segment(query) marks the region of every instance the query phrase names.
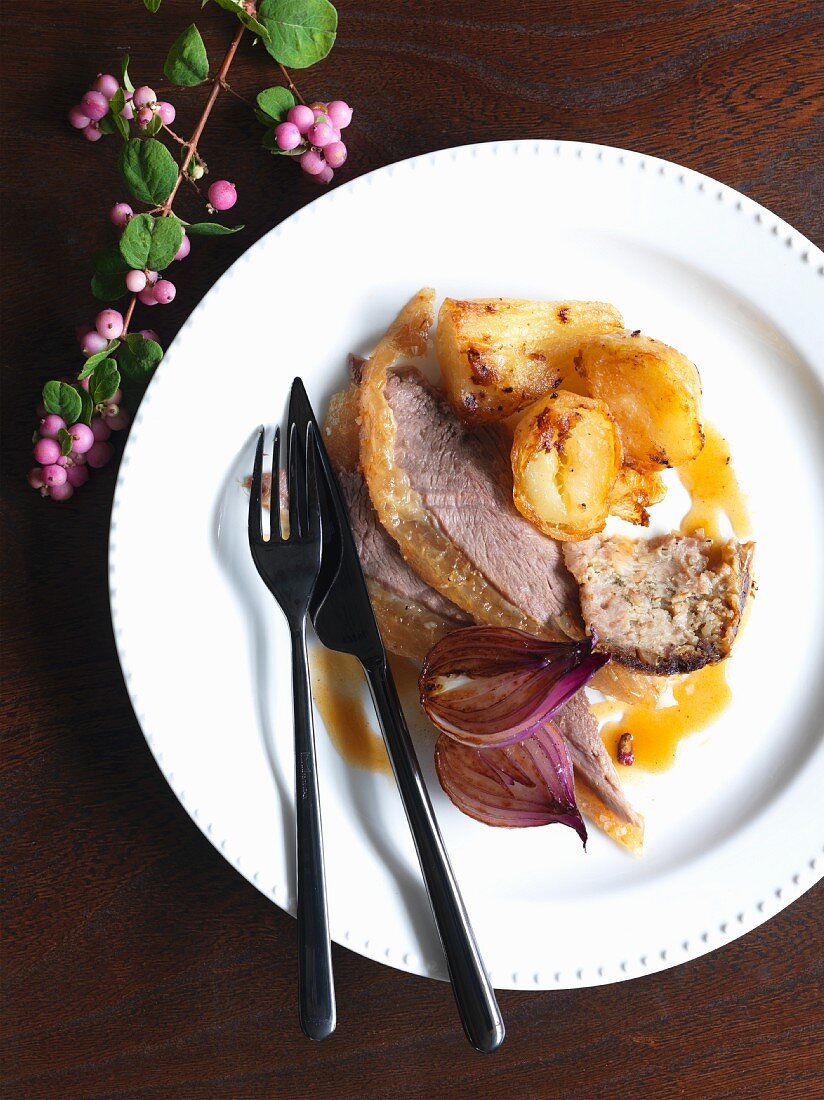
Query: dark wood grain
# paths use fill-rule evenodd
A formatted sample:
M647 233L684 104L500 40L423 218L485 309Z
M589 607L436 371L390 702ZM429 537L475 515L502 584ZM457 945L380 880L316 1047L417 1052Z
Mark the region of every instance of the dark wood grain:
M63 116L99 69L110 69L128 49L137 75L154 84L167 46L200 7L191 0L167 0L154 18L135 0L3 4L3 408L3 812L6 835L3 925L4 1095L11 1097L233 1098L322 1096L813 1097L823 1094L821 888L753 933L702 959L653 977L602 989L500 995L510 1034L503 1050L491 1059L472 1054L459 1032L448 987L389 970L336 947L340 1025L331 1041L315 1047L301 1037L295 1013L295 925L229 868L185 815L150 758L125 694L109 625L106 582L107 527L115 470L109 467L64 507L41 501L24 483L37 392L44 379L76 367L74 328L94 314L87 288L89 252L112 237L105 210L124 196L113 166L113 139L90 146L66 127ZM406 156L453 144L521 136L575 138L618 145L679 161L739 188L820 243L822 238L822 8L811 0L649 0L575 0L563 6L542 2L342 0L340 42L330 58L304 77L309 96L344 96L357 107L343 180ZM257 124L239 101L222 95L202 146L211 167L238 183L245 234L197 248L178 274L178 300L147 319L168 341L215 278L251 241L318 194L290 165L261 151ZM265 56L244 41L231 80L246 95L273 81ZM198 18L213 55L231 36L224 15L212 4ZM176 93L180 131L193 126L204 92Z

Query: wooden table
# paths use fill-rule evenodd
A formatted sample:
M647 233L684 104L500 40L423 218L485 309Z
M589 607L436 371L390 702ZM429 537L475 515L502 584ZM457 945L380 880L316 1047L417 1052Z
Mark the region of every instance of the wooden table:
M168 44L195 17L214 56L224 51L232 27L217 6L170 0L152 17L134 0L76 0L71 4L3 5L5 107L2 146L5 172L3 585L4 591L3 808L7 833L4 922L5 1096L18 1097L250 1098L267 1096L775 1097L822 1095L820 888L753 933L704 958L653 977L604 988L556 993L502 992L509 1039L499 1055L485 1058L470 1051L460 1033L448 986L394 971L335 947L340 1024L332 1040L314 1046L300 1035L295 1013L295 924L236 874L187 818L150 757L124 690L110 628L106 579L107 525L116 469L108 468L64 506L41 500L25 484L38 389L46 378L78 368L74 328L96 312L87 285L90 252L113 237L105 211L125 195L114 170L115 138L89 146L63 120L99 69L113 71L122 52L132 53L134 75L155 85ZM822 11L814 1L586 0L569 4L385 0L380 4L342 0L339 44L327 61L302 77L309 98L343 96L357 108L343 181L392 161L453 144L525 136L571 138L613 144L678 161L738 188L820 242L822 238L821 135L815 119L822 106ZM237 181L245 232L225 241L199 243L177 272L178 298L147 318L167 342L225 267L256 238L318 194L289 163L260 149L260 128L240 101L221 95L202 146L213 172ZM244 41L230 79L247 96L276 80L267 56ZM181 132L193 125L205 93L197 89L173 95ZM195 454L208 425L188 423L181 409L181 448ZM196 476L196 461L184 461L169 476Z

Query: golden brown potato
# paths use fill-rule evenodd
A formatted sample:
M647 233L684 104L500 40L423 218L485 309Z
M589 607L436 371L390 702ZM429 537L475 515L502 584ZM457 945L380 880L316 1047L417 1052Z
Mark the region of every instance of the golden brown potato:
M588 395L604 402L617 422L621 435L625 464L643 473L681 465L693 459L701 450L704 438L701 413L701 385L696 367L681 353L657 340L634 333L623 332L594 337L583 342L575 359L575 365Z
M580 540L602 529L608 516L613 490L622 465L620 438L614 420L602 402L560 390L532 406L516 428L512 451L515 505L524 516L548 535L560 541Z
M663 499L666 493L666 487L659 473L651 472L640 472L628 466L623 466L613 488L609 511L613 515L636 525L649 526L649 515L647 508Z
M435 344L447 396L458 414L466 421L475 424L503 420L559 387L584 393L574 367L574 356L584 338L621 330L624 322L616 309L607 303L580 301L537 301L496 298L464 301L446 298L439 313Z

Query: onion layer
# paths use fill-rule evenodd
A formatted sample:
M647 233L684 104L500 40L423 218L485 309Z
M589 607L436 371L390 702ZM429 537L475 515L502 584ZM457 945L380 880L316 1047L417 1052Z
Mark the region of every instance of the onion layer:
M594 637L575 643L547 641L514 629L489 626L475 626L454 631L437 643L427 655L419 681L421 703L432 723L444 733L467 746L482 748L500 747L521 741L542 727L609 659L606 655L593 653Z
M464 813L490 826L515 828L540 826L557 822L573 828L586 846L587 832L575 800L572 765L567 747L556 725L550 722L530 736L516 744L498 748L470 748L443 734L438 739L435 752L435 764L440 783L450 800Z

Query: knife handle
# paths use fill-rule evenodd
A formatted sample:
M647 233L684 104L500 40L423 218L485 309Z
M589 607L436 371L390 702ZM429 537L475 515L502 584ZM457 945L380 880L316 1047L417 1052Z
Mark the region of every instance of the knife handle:
M385 660L364 665L365 671L393 770L413 837L433 913L443 948L460 1017L469 1042L479 1051L490 1053L499 1047L505 1037L505 1028L492 985L486 972L428 795L391 672Z

